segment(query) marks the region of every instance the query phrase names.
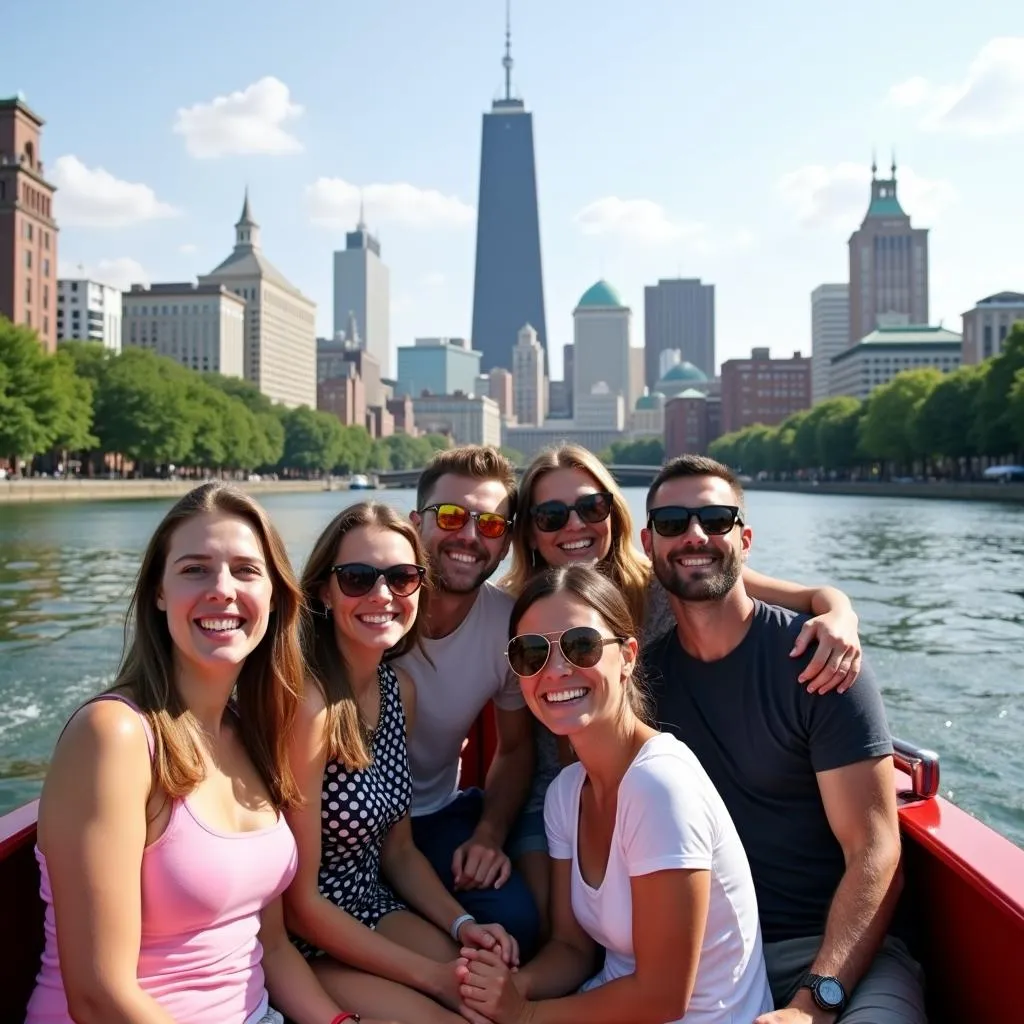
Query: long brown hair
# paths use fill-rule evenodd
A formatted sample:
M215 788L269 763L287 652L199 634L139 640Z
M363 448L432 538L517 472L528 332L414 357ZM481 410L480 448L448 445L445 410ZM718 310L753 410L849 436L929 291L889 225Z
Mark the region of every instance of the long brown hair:
M370 501L356 504L344 509L329 523L315 543L302 573L301 586L307 605L312 611L305 621L302 636L302 647L312 679L324 698L327 714L327 753L329 759L343 762L349 771L364 770L371 764L371 757L343 654L339 649L331 615L325 611L321 595L323 587L328 583L338 548L343 538L354 529L372 526L398 533L411 544L416 564L427 565L418 530L387 504ZM396 658L412 649L419 641L423 611L421 607L410 629L395 646L385 654L385 660ZM424 589L429 589L429 580L424 580Z
M549 567L534 574L516 600L510 616L509 640L517 635L519 624L529 608L541 599L561 593L569 593L598 612L613 634L621 638L638 637L639 624L632 612L626 597L606 573L593 566L578 563L559 567ZM653 720L650 698L641 673L640 661L638 657L625 683L627 701L633 712L642 721L651 725Z
M565 444L542 450L527 468L520 485L519 500L520 512L515 521L512 536L512 565L501 585L514 595L520 594L535 575L548 567L542 556L532 548L530 535L533 527L530 509L533 505L536 485L543 476L557 469L576 469L589 475L597 487L612 494L611 527L611 547L607 556L599 564L625 596L632 618L638 625L643 623L651 574L650 563L634 544L632 516L620 489L606 467L590 451L575 444Z
M172 535L182 524L199 515L217 512L247 521L260 542L272 584L273 606L265 636L244 661L234 689L242 742L278 809L293 806L302 798L288 762L287 741L300 702L304 668L298 637L303 601L282 540L263 508L246 493L228 484L213 481L192 489L171 508L154 532L144 555L126 615L124 651L116 678L109 692L127 691L149 719L154 737L154 780L169 798L184 798L206 777L199 726L174 684L173 645L165 614L156 605Z

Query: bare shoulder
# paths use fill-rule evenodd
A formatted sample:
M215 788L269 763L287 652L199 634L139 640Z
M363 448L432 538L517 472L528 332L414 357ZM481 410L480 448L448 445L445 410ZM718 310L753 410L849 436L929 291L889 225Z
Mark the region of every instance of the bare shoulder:
M137 757L149 761L149 746L145 728L138 712L120 700L98 700L85 705L73 715L59 740L55 751L53 767L58 767L61 760L68 759L75 761L84 756L99 756L130 759Z
M326 707L326 702L324 694L320 686L314 678L307 677L304 682L297 718L299 724L308 727L325 717Z

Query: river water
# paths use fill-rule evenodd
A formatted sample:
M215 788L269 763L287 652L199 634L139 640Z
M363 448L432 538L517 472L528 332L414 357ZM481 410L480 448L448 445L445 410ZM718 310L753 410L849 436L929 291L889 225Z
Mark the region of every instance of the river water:
M845 589L855 599L865 648L880 681L894 734L941 753L942 793L1024 847L1024 603L1024 507L1007 504L753 492L747 498L755 534L751 564L763 571L803 582L828 581ZM121 651L123 613L142 549L168 505L162 501L0 506L0 814L37 795L55 739L69 712L85 698L109 684ZM345 493L265 494L262 500L283 534L294 562L299 566L320 529L349 497ZM411 508L415 493L397 489L382 496L402 511ZM635 488L625 491L638 521L641 517L645 491Z

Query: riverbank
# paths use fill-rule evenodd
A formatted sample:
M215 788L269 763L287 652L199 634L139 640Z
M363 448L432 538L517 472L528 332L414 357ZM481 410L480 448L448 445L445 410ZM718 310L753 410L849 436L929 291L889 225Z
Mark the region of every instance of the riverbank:
M55 503L86 501L153 499L174 499L186 493L197 485L200 481L148 479L128 480L80 479L58 480L29 478L20 480L0 481L0 504ZM317 492L328 490L348 490L348 480L281 480L235 481L238 486L252 494Z
M851 481L809 482L796 481L752 481L743 485L747 491L770 491L809 494L856 496L913 498L937 500L956 500L1024 503L1024 483L972 482L908 482L904 483Z

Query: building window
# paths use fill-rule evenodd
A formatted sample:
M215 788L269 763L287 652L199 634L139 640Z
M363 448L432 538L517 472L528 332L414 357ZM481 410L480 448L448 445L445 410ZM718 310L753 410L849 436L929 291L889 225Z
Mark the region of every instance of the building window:
M46 278L50 276L50 262L48 258L43 258L43 274Z
M25 251L25 263L26 269L31 270L32 268L32 251L27 249Z
M43 334L48 336L49 332L49 324L48 317L44 316L43 321Z
M43 289L43 309L48 311L49 305L49 289L48 285L44 284Z
M32 304L32 283L31 279L26 280L25 300L27 304Z
M43 231L43 245L44 249L49 250L50 246L50 235L48 231Z

